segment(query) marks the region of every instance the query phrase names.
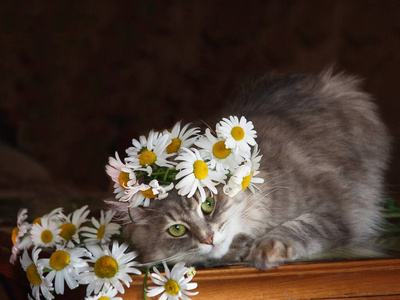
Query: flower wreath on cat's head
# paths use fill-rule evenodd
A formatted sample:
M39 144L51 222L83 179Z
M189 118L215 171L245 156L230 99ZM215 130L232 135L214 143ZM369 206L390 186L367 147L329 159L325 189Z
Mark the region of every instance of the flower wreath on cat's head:
M176 123L171 131L157 132L152 130L149 134L132 140L133 146L126 150L127 155L123 162L116 151L115 157L109 157L109 163L106 167L106 172L114 182L114 191L117 200L129 203L128 207L148 206L152 199L162 200L167 197L169 191L176 187L179 195L192 197L198 190L203 203L206 199L205 187L213 194L217 194L216 185L224 184L223 190L228 196L233 197L239 192L248 188L253 192L258 188L256 184L263 183L263 179L257 177L261 158L256 141L256 132L251 121L247 121L245 117L230 116L229 118L224 118L216 125L216 129L212 132L208 127L203 135L199 135L199 128L189 128L190 124L181 127L181 122Z

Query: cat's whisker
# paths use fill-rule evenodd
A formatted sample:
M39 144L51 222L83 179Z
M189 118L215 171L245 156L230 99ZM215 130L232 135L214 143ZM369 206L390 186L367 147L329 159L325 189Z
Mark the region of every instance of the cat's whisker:
M259 194L253 193L246 195L246 201L242 201L237 203L233 211L230 212L230 218L228 218L226 223L221 227L221 231L223 231L232 224L239 223L244 219L246 219L254 213L254 209L264 201L263 197L267 197L276 191L281 188L288 188L283 186L276 186L270 187L267 183L263 183L260 187L268 186L267 193L264 193L261 198ZM266 189L263 190L266 191Z
M238 206L236 210L232 214L234 217L228 220L229 223L234 222L239 222L249 215L248 214L248 213L252 213L252 209L261 202L262 198L258 196L258 197L254 194L250 194L252 195L247 195L247 201L243 201L244 204ZM266 194L262 196L265 197L276 191L276 189L272 189ZM252 201L252 197L256 199L256 201ZM250 205L247 204L251 203L250 204Z
M263 183L267 183L266 182L272 183L277 179L282 178L280 177L286 176L291 173L293 172L293 170L289 170L291 171L284 172L280 174L270 178L268 178L268 180ZM268 162L265 163L268 165ZM268 175L268 172L267 173Z
M157 260L150 262L136 265L139 267L148 267L150 266L162 264L162 262L166 262L167 263L171 261L185 261L184 257L195 255L193 254L198 254L199 250L195 248L193 248L188 250L184 253L178 253L176 254L160 260Z

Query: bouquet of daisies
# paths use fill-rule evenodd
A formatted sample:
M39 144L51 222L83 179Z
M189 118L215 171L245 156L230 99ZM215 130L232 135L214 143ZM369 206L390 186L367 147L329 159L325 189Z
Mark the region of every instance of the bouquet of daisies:
M17 218L17 227L13 228L12 237L13 245L10 262L14 264L21 252L20 263L26 274L32 289L33 298L39 300L42 296L46 299L54 299L54 294L64 294L65 284L72 290L81 285L87 285L87 299L97 299L102 296L107 296L111 297L119 292L124 294L123 282L128 288L132 278L127 274L142 274L139 270L133 266L138 265L134 260L137 255L133 252L127 252L128 245L112 241L112 237L120 234L120 225L111 222L114 212L110 211L102 212L99 220L92 217L90 226L83 226L90 222L87 218L90 212L86 205L68 215L64 214L62 208L55 209L48 214L35 219L32 223L27 222L27 209L20 209Z
M245 117L230 116L221 120L212 132L208 127L204 134L200 136L198 128L189 128L190 124L181 127L181 122L177 123L171 131L157 132L152 130L149 134L132 140L133 146L126 150L127 155L122 162L117 152L109 159L109 163L106 167L106 171L114 183L114 191L117 200L129 203L129 207L148 206L152 199L164 199L173 188L177 189L179 195L192 197L198 190L203 201L206 199L205 187L212 193L217 194L216 185L224 184L223 190L226 194L232 197L242 190L249 188L253 193L257 187L256 184L263 183L263 179L257 177L261 158L256 141L256 132L251 121L247 121Z
M111 222L114 215L113 211L101 212L100 219L91 218L90 223L87 217L90 212L85 205L67 216L63 214L62 208L55 209L48 214L35 219L32 223L27 222L27 209L22 209L18 212L17 225L12 232L13 247L10 262L14 264L18 257L31 287L31 295L27 295L29 299L54 299L56 294L64 294L66 284L71 291L81 285L86 286L86 300L106 299L123 300L115 295L125 293L124 285L129 288L132 281L131 274L140 275L139 264L134 260L138 255L134 252L129 252L127 244L117 242L121 226L115 223ZM150 274L150 278L157 285L144 290L144 295L154 296L161 293L164 299L176 299L180 298L189 299L187 295L194 295L198 293L188 291L196 288L198 284L190 282L194 275L193 268L186 268L183 262L176 264L170 272L167 266L164 262L165 277L154 267L155 273Z

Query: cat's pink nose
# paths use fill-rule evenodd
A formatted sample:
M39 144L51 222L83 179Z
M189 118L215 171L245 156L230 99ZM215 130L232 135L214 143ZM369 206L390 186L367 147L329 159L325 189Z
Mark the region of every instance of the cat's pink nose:
M211 233L208 237L201 241L201 243L211 245L213 245L213 233Z

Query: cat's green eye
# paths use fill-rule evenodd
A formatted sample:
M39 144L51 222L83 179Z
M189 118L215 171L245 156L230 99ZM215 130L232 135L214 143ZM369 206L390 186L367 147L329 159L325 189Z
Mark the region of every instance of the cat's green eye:
M168 231L172 236L177 237L183 236L186 232L187 230L185 226L180 224L176 224L171 226L168 228Z
M214 210L215 204L215 200L211 197L209 197L202 203L201 207L204 214L209 214Z

